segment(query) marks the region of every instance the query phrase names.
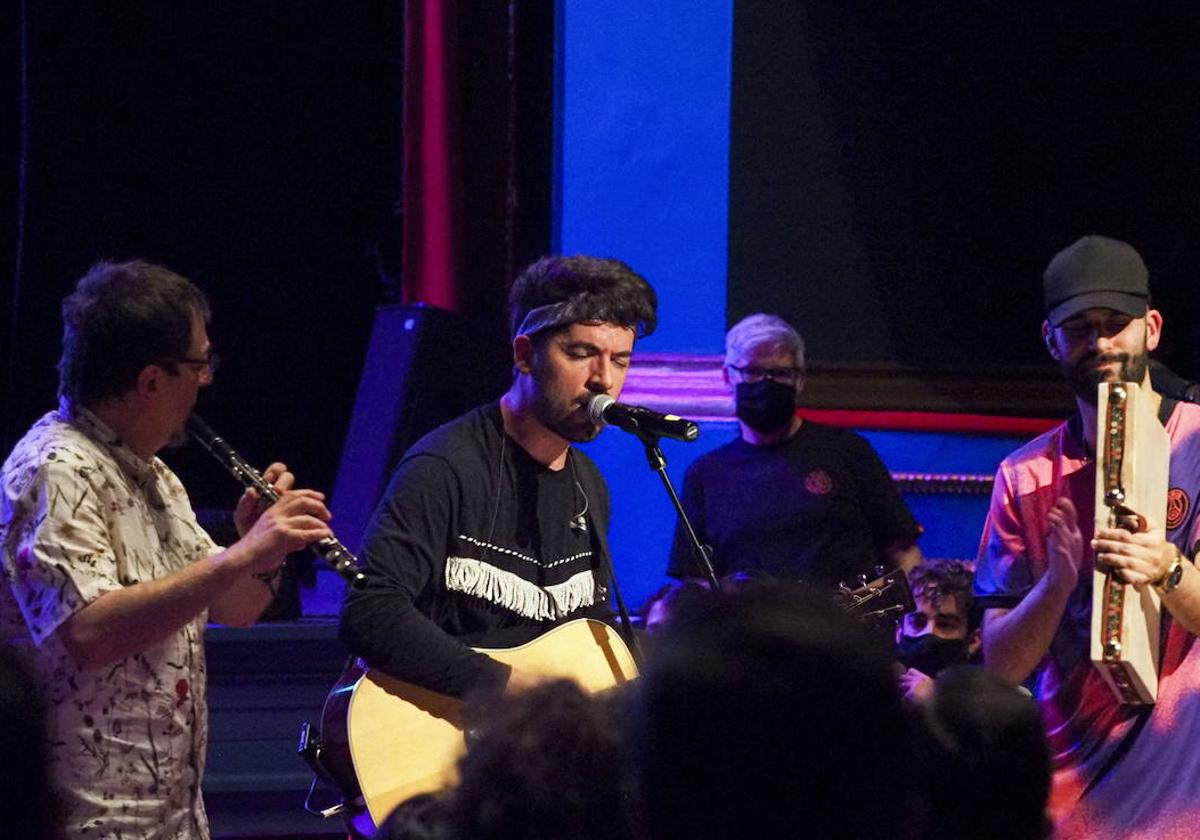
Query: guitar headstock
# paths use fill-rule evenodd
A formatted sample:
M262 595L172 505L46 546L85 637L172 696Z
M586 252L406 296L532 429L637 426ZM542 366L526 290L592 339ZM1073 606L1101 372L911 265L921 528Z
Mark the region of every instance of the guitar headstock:
M907 577L902 570L897 569L853 589L844 583L839 586L840 603L845 611L865 621L888 620L897 619L916 608Z

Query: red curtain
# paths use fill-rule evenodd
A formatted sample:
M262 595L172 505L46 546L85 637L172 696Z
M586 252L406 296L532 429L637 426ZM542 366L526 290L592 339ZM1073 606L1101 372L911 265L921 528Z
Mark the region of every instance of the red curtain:
M504 323L505 291L511 276L512 213L508 197L512 174L513 103L510 4L467 0L406 0L404 120L403 253L402 295L405 302L423 302L491 322Z

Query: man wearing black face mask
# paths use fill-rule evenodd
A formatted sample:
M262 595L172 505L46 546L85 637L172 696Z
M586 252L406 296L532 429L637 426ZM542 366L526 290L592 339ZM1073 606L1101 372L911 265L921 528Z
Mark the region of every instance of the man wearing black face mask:
M905 615L896 629L896 656L905 669L900 678L900 687L908 699L924 699L932 693L934 678L948 666L968 662L976 656L980 647L979 611L972 609L972 572L965 564L954 560L931 560L913 569L908 576L917 608Z
M921 530L902 500L882 462L866 440L852 432L804 420L796 414L797 399L804 385L804 343L795 329L776 315L754 314L742 320L726 334L725 381L734 389L740 437L695 461L686 472L682 500L701 540L711 546L717 575L735 572L762 573L830 588L859 574L870 575L876 565L908 569L921 562L916 540ZM667 574L677 577L702 577L681 524L677 529Z

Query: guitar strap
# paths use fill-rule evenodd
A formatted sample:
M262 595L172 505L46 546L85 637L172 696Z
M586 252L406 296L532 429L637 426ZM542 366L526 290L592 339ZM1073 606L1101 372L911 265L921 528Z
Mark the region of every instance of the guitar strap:
M602 558L603 567L607 571L617 606L620 619L620 632L633 657L635 663L640 671L644 668L643 656L636 636L633 631L633 626L619 587L607 541L607 536L602 528L593 528Z
M619 631L629 650L639 671L643 669L644 661L638 641L634 633L631 619L620 590L607 539L607 523L597 523L594 515L588 512L589 531L594 535L601 559L601 569L607 573L617 606L620 623ZM585 479L592 490L591 483L585 475ZM598 499L598 494L592 497Z

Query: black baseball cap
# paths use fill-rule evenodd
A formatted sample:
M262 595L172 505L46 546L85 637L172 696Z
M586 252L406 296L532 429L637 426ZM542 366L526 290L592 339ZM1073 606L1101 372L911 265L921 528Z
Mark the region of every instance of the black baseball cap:
M1138 318L1146 314L1149 300L1148 271L1139 253L1127 243L1100 235L1088 235L1056 254L1044 272L1043 283L1047 322L1054 326L1090 308L1106 308Z

